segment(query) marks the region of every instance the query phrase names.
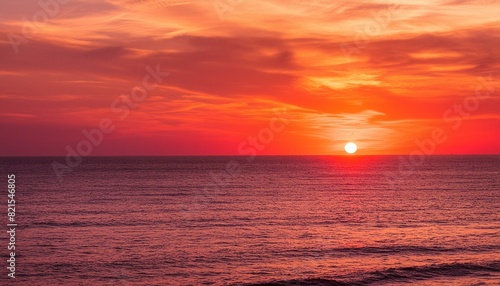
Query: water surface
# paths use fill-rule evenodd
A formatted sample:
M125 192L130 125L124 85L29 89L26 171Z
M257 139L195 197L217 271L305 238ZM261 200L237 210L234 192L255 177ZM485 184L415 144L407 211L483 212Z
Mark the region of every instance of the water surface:
M84 158L83 163L59 182L50 165L55 159L63 163L64 158L1 158L0 170L3 174L14 173L17 177L18 258L17 281L37 285L238 285L245 284L284 285L500 285L500 156L430 156L414 170L398 169L399 159L395 156L277 156L259 157L249 163L246 157L100 157Z

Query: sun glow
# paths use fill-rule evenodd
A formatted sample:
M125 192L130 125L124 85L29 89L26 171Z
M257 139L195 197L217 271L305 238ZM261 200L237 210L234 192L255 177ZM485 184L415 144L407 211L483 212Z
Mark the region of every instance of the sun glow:
M347 153L352 154L356 152L357 151L357 147L355 143L350 142L346 144L344 148Z

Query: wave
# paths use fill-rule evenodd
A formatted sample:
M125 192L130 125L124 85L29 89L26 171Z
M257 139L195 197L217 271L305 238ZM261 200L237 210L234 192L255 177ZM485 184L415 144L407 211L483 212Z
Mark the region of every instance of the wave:
M357 274L358 277L350 278L346 277L335 279L312 278L270 282L254 284L240 284L247 286L282 286L299 285L310 286L314 285L321 286L357 286L370 285L381 282L409 282L434 278L439 277L450 277L465 276L481 274L486 275L500 272L500 261L497 261L487 264L460 263L442 264L437 264L426 266L421 266L394 268L390 268L385 270L362 273Z
M433 254L456 253L475 253L496 251L500 250L500 245L485 244L487 245L457 246L453 247L433 246L401 245L369 246L361 247L323 248L325 249L304 248L288 250L281 250L271 251L274 256L285 257L289 258L312 257L316 258L321 257L341 257L346 256L351 257L355 256L378 255L386 255Z
M142 225L145 223L139 222L118 222L114 221L106 222L91 222L81 221L59 222L49 221L47 222L35 222L28 224L22 226L25 228L41 228L64 227L107 227L130 226L135 226Z
M338 248L330 249L330 251L334 252L354 254L381 254L412 253L432 253L455 252L460 252L471 251L475 252L488 251L500 249L500 246L496 245L479 245L463 247L452 247L454 248L435 246L421 246L403 245L398 246L365 247L353 248Z

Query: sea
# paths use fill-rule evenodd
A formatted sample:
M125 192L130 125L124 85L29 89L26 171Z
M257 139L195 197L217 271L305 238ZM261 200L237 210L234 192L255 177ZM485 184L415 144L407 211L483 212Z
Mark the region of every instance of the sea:
M68 165L65 157L1 157L0 162L1 226L0 285L277 285L500 285L500 155L463 155L414 158L403 156L298 156L85 157ZM10 278L8 244L7 177L15 174L15 278ZM54 172L55 161L67 167Z

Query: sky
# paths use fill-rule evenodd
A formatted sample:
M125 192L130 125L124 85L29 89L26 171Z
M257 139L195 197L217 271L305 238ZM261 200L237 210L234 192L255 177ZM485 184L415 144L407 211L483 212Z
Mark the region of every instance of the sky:
M73 152L84 155L224 155L345 154L344 145L351 141L358 145L358 154L500 154L500 1L486 0L373 1L281 0L41 0L2 1L0 15L0 156L63 156Z

